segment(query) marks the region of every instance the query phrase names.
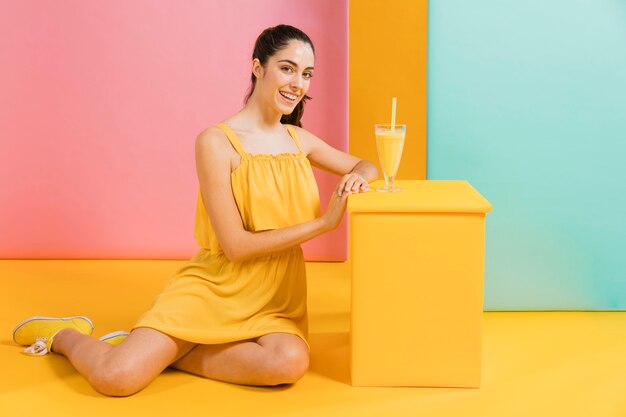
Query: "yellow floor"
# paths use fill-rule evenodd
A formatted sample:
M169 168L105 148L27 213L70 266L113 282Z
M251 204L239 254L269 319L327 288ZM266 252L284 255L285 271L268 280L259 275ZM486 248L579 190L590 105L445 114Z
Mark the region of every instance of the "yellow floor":
M276 388L245 387L205 379L169 369L139 394L126 398L107 398L96 393L62 356L53 354L35 358L23 355L11 339L12 328L24 318L35 315L87 315L95 322L95 336L130 327L182 262L176 261L22 261L0 260L0 416L176 416L180 415L227 416L460 416L502 417L517 416L626 416L626 312L568 312L484 313L482 385L480 389L420 388L356 388L349 385L349 266L341 263L308 263L312 359L309 371L296 385ZM395 354L391 345L388 354Z

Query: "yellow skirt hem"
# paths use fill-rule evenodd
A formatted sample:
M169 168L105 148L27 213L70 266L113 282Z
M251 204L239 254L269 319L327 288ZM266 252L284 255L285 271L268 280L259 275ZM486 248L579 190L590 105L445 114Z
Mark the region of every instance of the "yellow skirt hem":
M187 332L183 329L163 326L138 325L133 327L133 330L137 328L151 328L172 337L198 344L221 344L253 339L272 333L286 333L295 335L301 338L305 342L310 353L310 345L306 337L300 332L287 328L270 328L254 330L238 330L228 331L224 330L216 331L205 330L201 331L194 329Z

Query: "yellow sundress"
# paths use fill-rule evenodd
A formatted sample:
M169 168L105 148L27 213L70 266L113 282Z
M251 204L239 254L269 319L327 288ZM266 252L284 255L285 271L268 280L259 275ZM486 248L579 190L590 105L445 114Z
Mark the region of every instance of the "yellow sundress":
M197 201L194 236L201 249L178 270L155 300L150 310L143 314L133 328L149 327L174 337L200 344L217 344L256 338L269 333L280 332L295 334L302 338L309 348L308 331L306 272L302 249L299 245L272 254L239 261L230 261L223 253L210 221L199 189ZM246 152L234 132L225 123L216 124L225 132L232 145L241 156L241 163L231 173L232 190L245 230L257 232L285 227L312 220L321 214L318 188L308 159L292 125L284 125L299 149L299 153L265 154L252 155Z

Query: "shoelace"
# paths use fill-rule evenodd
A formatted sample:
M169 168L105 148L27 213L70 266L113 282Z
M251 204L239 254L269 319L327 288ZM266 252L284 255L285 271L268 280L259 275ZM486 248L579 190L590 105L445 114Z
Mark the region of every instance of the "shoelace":
M45 337L41 337L36 339L36 342L32 345L24 349L24 353L26 353L30 355L39 356L45 355L49 352L47 347L46 344L47 338Z

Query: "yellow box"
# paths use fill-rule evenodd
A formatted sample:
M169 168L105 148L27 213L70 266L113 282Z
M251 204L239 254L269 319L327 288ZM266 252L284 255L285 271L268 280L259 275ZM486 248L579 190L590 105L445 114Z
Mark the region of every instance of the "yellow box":
M350 195L348 203L350 225L349 246L352 269L351 356L352 386L480 387L483 298L485 214L492 206L466 181L395 181L404 191L397 193L380 193L373 190L384 182L371 183L372 192Z

